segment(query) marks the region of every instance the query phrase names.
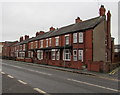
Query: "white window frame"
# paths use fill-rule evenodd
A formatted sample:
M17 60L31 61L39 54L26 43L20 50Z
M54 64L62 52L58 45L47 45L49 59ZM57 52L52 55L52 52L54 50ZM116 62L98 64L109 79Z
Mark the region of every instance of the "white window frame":
M43 40L40 40L40 48L43 48Z
M59 37L55 37L55 42L56 46L59 46Z
M77 49L74 49L73 52L73 61L77 61ZM75 53L76 51L76 55ZM76 59L75 60L75 58L76 58Z
M22 51L22 45L20 45L20 51Z
M48 39L46 39L46 47L48 47Z
M77 33L73 33L73 43L77 43Z
M31 45L31 49L33 49L33 43L32 41L30 47Z
M23 44L23 50L26 50L26 44Z
M60 58L60 51L58 51L60 50L56 51L56 60L59 60Z
M50 47L52 43L52 39L50 38L49 38L49 45Z
M65 36L65 45L69 45L69 34L68 34L66 35ZM68 41L66 41L66 37L68 37Z
M55 54L56 50L54 49L52 49L51 52L51 59L54 60L55 60Z
M68 61L72 60L71 59L71 54L69 49L64 49L63 54L63 60ZM66 59L68 54L69 58L68 56L69 59ZM68 53L65 52L68 51Z
M40 60L44 59L43 58L43 50L37 50L37 58Z
M38 48L38 41L35 41L35 48Z
M83 32L79 32L79 43L83 43L84 36Z
M31 51L28 51L28 57L31 57Z
M83 59L84 55L83 52L84 54L83 49L79 49L78 52L78 60L81 60L83 63Z

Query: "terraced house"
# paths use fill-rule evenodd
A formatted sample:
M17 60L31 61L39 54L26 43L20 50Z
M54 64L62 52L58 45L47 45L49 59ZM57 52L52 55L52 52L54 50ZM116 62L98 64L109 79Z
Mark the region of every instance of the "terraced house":
M20 60L23 61L36 63L41 64L46 64L60 66L64 67L80 69L87 68L88 70L95 71L108 71L109 69L109 64L110 66L112 60L111 55L111 35L110 31L111 17L110 11L109 10L106 16L106 10L102 4L101 7L99 10L99 16L94 18L83 21L78 16L75 20L75 23L67 26L55 29L54 27L50 27L50 28L48 32L45 32L41 31L36 33L36 37L31 38L27 37L24 41L22 37L20 41L20 42L16 44L15 45L15 54L16 60Z

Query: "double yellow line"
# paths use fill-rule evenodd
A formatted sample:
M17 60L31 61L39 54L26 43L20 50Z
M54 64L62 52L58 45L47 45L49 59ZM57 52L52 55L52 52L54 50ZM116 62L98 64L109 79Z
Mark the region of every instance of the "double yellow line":
M112 75L115 74L120 68L120 67L119 67L115 69L108 74Z

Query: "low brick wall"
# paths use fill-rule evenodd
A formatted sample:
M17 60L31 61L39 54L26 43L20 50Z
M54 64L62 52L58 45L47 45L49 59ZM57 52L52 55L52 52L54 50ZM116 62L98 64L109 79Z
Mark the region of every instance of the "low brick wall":
M25 58L25 62L33 63L31 62L33 62L31 58Z
M88 63L88 70L91 71L100 72L100 62L95 62L91 63Z
M23 61L24 63L25 59L16 58L16 61Z

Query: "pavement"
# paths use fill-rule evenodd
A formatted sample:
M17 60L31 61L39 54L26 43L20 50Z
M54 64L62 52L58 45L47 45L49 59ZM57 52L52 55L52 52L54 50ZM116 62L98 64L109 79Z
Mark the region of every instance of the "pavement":
M69 68L55 66L43 64L30 63L17 61L15 62L18 63L23 64L21 63L33 66L36 66L46 68L58 70L70 72L75 73L87 75L96 76L100 78L108 78L109 80L109 78L113 80L119 80L120 82L120 76L119 78L120 71L120 67L117 68L108 73L103 73L97 72L89 71L85 69L86 70L81 70ZM11 61L10 59L9 61Z

